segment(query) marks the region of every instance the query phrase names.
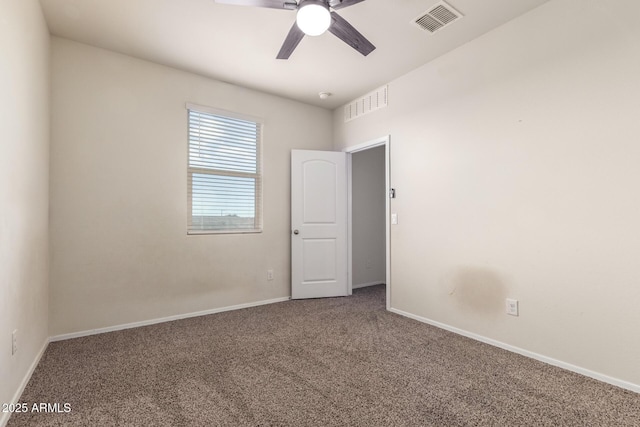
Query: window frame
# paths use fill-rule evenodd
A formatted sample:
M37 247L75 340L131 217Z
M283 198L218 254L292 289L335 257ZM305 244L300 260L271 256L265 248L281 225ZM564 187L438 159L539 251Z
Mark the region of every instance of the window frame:
M264 126L264 120L258 117L206 106L186 102L187 118L187 160L187 235L236 234L255 234L263 232L263 188L264 172L262 159ZM235 171L228 171L194 167L190 165L190 120L189 115L190 111L218 116L231 119L253 122L258 126L256 145L256 173ZM216 176L225 176L255 178L256 186L254 204L254 228L248 229L217 229L202 230L192 229L193 207L193 193L189 187L192 183L192 177L194 173L198 173Z

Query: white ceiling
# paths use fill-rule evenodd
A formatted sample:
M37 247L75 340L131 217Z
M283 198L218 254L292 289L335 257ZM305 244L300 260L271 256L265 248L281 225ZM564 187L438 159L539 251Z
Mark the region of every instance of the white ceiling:
M439 0L368 0L337 12L378 48L365 58L329 32L321 36L304 38L289 60L275 60L282 43L295 19L295 12L290 11L218 4L211 0L41 0L47 23L52 34L224 81L329 108L338 107L542 4L549 0L451 0L447 2L463 14L464 18L432 35L413 25L411 21ZM323 90L334 95L323 101L317 96Z

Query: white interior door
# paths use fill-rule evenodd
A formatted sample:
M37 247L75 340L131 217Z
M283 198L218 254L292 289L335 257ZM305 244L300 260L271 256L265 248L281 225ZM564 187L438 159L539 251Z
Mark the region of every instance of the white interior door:
M292 210L291 214L292 232L291 236L292 260L292 299L344 296L348 295L347 234L347 194L346 171L346 153L302 150L293 150L291 157L291 196Z

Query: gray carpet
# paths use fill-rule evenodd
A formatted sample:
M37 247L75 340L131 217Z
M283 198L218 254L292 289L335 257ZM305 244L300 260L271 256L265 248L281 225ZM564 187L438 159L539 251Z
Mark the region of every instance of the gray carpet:
M15 413L8 424L12 426L324 426L640 426L640 395L602 383L384 311L384 286L356 290L351 298L293 301L70 340L51 343L22 396L22 402L70 403L71 413Z

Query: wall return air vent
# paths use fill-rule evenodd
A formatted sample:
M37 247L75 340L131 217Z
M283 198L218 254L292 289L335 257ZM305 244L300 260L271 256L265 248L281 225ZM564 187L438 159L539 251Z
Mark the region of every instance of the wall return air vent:
M430 8L428 11L421 14L416 18L412 22L420 28L432 34L458 20L463 17L463 15L445 2L441 1Z
M361 97L344 106L344 121L348 122L364 115L385 107L388 105L388 86L386 85Z

